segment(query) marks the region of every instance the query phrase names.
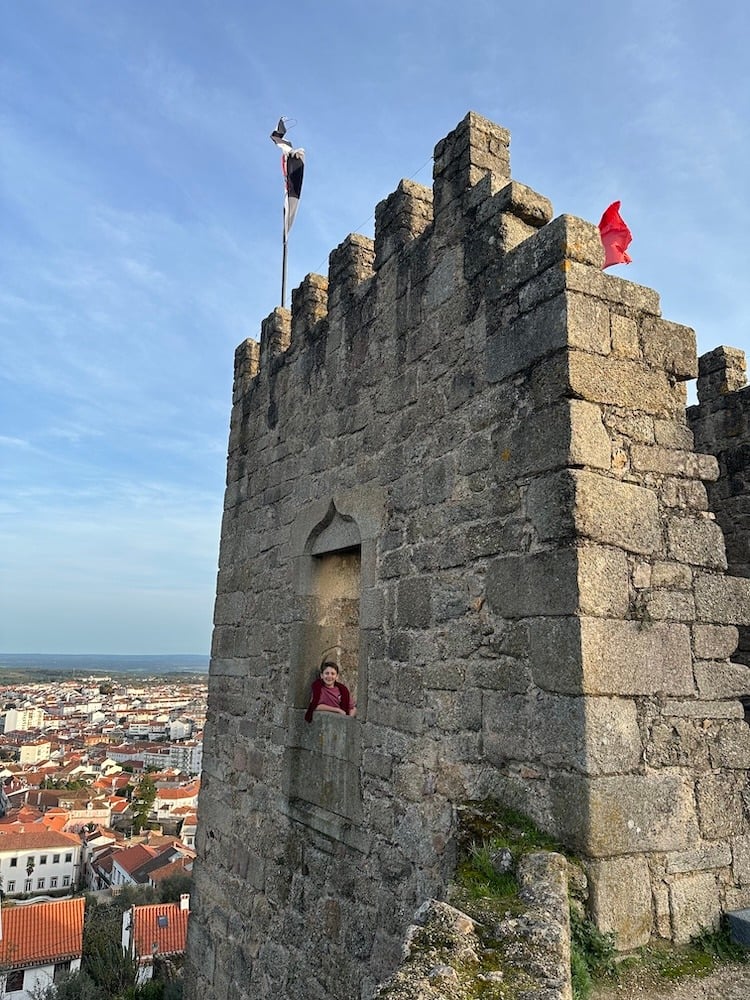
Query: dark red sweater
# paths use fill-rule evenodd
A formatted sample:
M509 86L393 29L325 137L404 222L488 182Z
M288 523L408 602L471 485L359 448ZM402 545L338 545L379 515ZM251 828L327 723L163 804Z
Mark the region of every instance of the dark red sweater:
M310 702L305 715L305 721L312 722L313 714L320 700L321 692L324 686L323 680L319 678L313 682L312 686ZM341 697L341 707L348 717L350 713L350 708L351 704L350 693L347 687L336 680L335 685L339 690Z

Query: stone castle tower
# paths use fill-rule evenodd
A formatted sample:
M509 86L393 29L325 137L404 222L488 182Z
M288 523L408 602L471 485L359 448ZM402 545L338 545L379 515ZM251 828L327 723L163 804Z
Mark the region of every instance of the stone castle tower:
M291 312L277 308L262 324L260 344L248 339L237 350L202 787L195 907L189 933L189 990L192 998L318 1000L365 999L398 962L404 929L425 897L442 895L454 869L455 804L491 795L529 814L586 859L594 918L627 949L658 935L682 941L725 909L750 905L750 734L740 698L750 692L749 668L730 662L741 624L750 624L750 580L727 576L723 534L708 507L705 484L718 476L716 458L695 452L685 410L685 382L698 374L694 331L661 318L657 293L604 273L598 228L572 216L554 218L548 200L510 178L508 132L471 113L435 149L433 188L404 181L376 208L375 241L351 235L331 254L328 277L309 275L293 295ZM359 704L355 720L320 714L303 721L310 683L323 656L336 659Z

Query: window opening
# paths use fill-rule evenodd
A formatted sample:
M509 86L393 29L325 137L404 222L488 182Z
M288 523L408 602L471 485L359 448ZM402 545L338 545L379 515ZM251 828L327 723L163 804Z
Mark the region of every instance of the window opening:
M322 660L330 660L338 665L341 679L356 699L358 684L359 662L359 606L361 559L359 546L351 549L323 554L312 558L312 608L313 620L308 643L310 669L307 687L314 680Z

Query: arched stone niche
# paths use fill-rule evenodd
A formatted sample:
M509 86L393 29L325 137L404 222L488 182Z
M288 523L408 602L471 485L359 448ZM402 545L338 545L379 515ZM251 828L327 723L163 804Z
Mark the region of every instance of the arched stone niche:
M310 687L323 660L331 660L338 665L342 681L356 697L358 686L359 664L359 615L361 584L361 537L356 523L352 517L341 514L332 501L325 518L312 532L305 547L304 586L306 593L301 596L306 613L299 635L302 641L297 657L298 668L294 673L293 704L299 708L305 708L308 702Z
M310 505L300 512L291 535L297 611L291 634L287 739L285 759L285 796L290 817L353 846L363 847L362 837L356 829L361 820L361 732L366 723L368 660L373 637L382 630L382 601L376 581L376 548L384 513L383 495L379 489L346 491ZM342 679L358 702L357 718L349 718L329 713L314 713L312 724L303 721L311 686L323 658L338 663Z

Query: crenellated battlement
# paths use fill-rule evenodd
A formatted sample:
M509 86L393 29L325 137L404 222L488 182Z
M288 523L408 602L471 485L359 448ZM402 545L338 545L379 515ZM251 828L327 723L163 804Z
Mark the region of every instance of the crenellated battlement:
M289 337L278 307L262 322L260 363L251 374L242 353L238 353L235 383L249 389L251 380L290 347L299 349L330 334L336 346L340 341L340 330L351 316L353 299L372 298L371 313L387 310L387 296L402 297L405 288L418 284L451 246L466 243L466 276L472 278L552 220L552 203L529 188L510 179L509 132L472 112L434 149L433 188L402 179L395 191L375 207L375 241L352 233L330 254L328 278L310 273L293 293Z

